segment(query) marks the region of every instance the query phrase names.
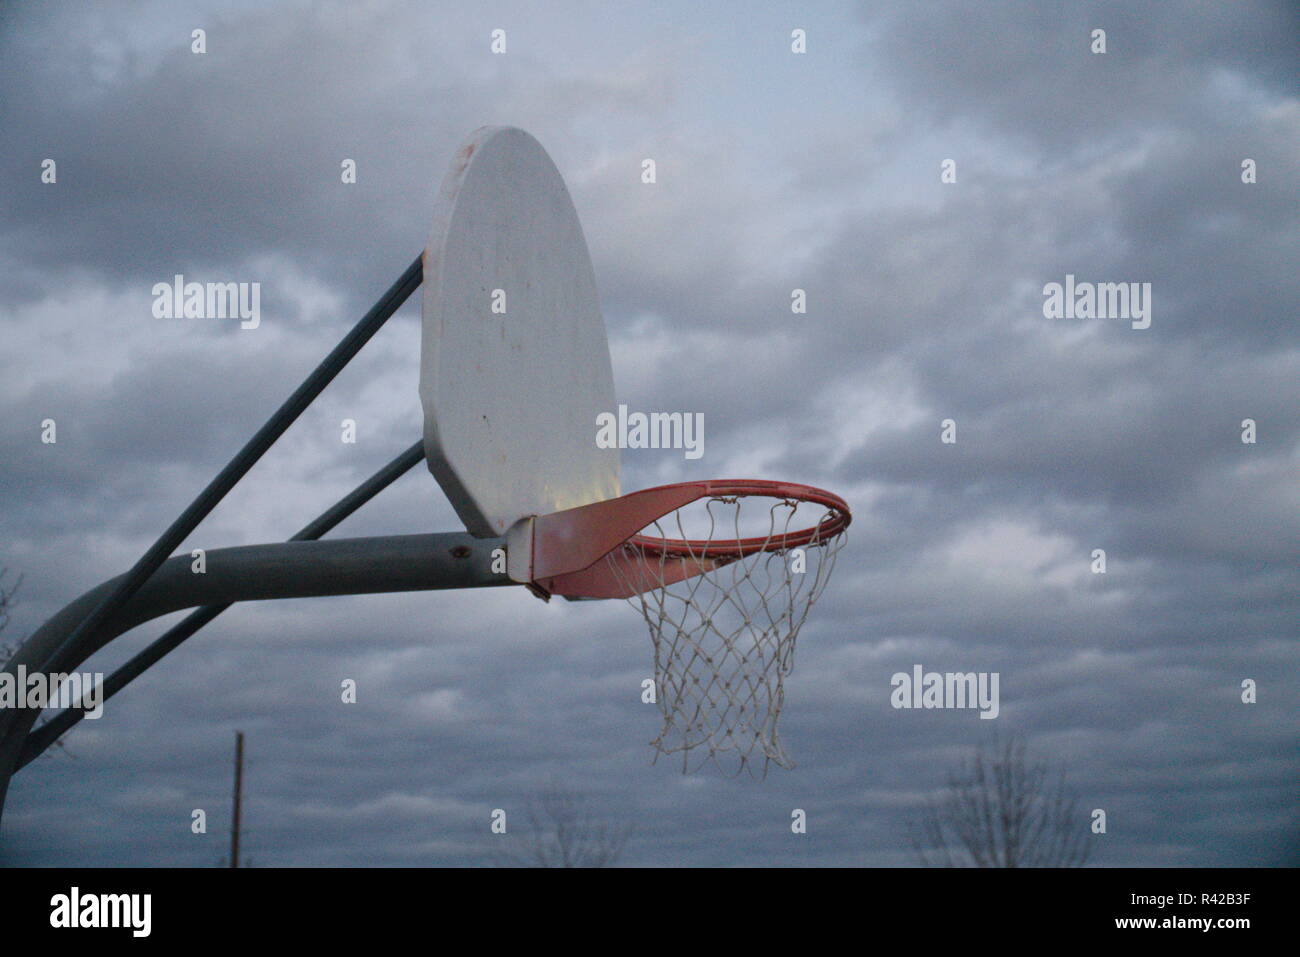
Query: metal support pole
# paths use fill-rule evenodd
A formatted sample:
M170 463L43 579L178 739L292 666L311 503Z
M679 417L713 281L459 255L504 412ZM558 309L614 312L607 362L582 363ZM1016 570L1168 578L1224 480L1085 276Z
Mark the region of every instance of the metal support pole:
M42 670L51 673L67 670L72 649L121 609L182 542L321 392L419 285L422 279L422 257L417 257L398 280L344 338L136 563L96 605L42 665Z
M239 867L239 854L242 790L243 752L244 736L242 732L236 731L236 748L234 782L231 841L231 859L230 866L233 870Z
M254 600L512 585L506 574L493 572L493 550L505 547L504 539L478 539L465 532L299 542L209 550L205 575L192 574L188 555L167 560L122 607L95 632L77 632L92 610L121 588L126 575L107 581L66 606L34 632L5 667L11 674L20 666L40 672L56 650L67 648L61 671L71 671L115 637L144 622L186 608ZM35 709L13 709L0 714L0 812L25 739L39 712Z
M423 440L419 440L288 540L293 541L318 540L424 458ZM204 626L229 608L230 603L199 608L170 629L106 678L101 689L102 702L108 700ZM61 712L32 732L24 743L17 768L24 767L42 753L83 718L85 711L74 707Z

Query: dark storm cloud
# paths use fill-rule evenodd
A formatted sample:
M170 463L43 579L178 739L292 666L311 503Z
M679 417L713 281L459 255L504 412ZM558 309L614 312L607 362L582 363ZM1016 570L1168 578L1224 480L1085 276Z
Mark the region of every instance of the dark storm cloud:
M426 236L434 193L454 145L475 127L500 120L538 92L508 75L492 82L476 76L459 33L446 36L420 5L399 4L364 15L333 5L183 19L207 24L209 52L201 57L190 53L188 25L144 55L126 55L105 85L68 75L68 67L92 61L105 36L74 29L67 10L28 10L11 16L7 47L30 68L6 73L7 144L0 163L7 229L4 246L18 271L29 265L77 264L120 280L154 281L200 268L225 273L264 253L290 254L303 268L341 282L390 277L420 249ZM558 106L550 121L563 129L581 108L638 106L645 93L590 77L568 80L547 76L547 107ZM27 173L45 157L61 158L61 187L53 192ZM355 159L359 172L355 187L340 187L341 161ZM370 294L365 286L347 301L354 307ZM414 13L418 27L413 33L403 21Z
M975 4L956 2L864 6L865 17L875 30L870 48L874 67L870 72L909 103L922 105L922 116L929 122L971 121L990 124L1000 134L1058 156L1103 140L1121 140L1155 122L1191 131L1205 119L1200 98L1225 74L1246 77L1268 97L1294 96L1294 48L1300 33L1300 13L1287 2L1134 4L1115 1L1069 4L1006 2ZM1092 30L1106 30L1108 51L1103 58L1090 53Z

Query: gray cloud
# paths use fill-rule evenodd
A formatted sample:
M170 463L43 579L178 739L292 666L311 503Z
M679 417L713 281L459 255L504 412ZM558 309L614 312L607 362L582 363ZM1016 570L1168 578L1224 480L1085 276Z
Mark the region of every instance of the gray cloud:
M782 723L799 768L755 782L649 764L656 714L638 698L651 664L643 623L618 603L540 603L518 589L263 603L234 608L68 736L68 749L17 776L6 809L0 855L17 864L212 864L223 855L232 730L249 734L247 850L256 864L482 864L494 849L486 820L560 777L608 821L636 823L624 861L642 864L912 864L906 823L991 723L1066 765L1085 805L1107 808L1113 826L1093 858L1098 864L1249 865L1295 860L1297 572L1296 162L1300 107L1290 83L1296 22L1285 4L1202 6L898 4L810 13L810 54L792 69L784 14L693 14L674 32L625 14L501 9L513 53L490 58L485 20L417 3L241 9L139 5L111 18L43 4L1 11L0 150L0 563L27 576L8 639L29 632L76 594L127 567L412 258L426 238L436 185L456 144L479 124L513 122L538 135L569 182L593 251L623 400L635 408L704 411L706 458L642 452L626 455L624 488L741 472L822 484L848 495L856 517L834 581L802 636ZM408 305L184 548L282 539L412 440L419 430L416 307ZM264 326L254 332L151 318L149 287L175 274L264 282ZM1001 671L1003 718L889 708L889 676L918 662L931 669ZM1041 287L1065 276L1154 283L1154 324L1043 319ZM338 536L452 529L455 516L422 467L336 532ZM92 662L108 671L172 623L169 618L118 640ZM807 838L789 835L791 808L810 812ZM187 52L192 26L208 29L208 55ZM337 441L342 417L361 423L356 447ZM59 420L59 445L38 443L43 417ZM1087 52L1091 27L1107 29L1109 54ZM660 184L638 182L641 158L658 160ZM1260 704L1238 702L1243 677L1260 682ZM59 159L58 186L38 182L44 157ZM338 701L343 677L361 682L358 705ZM209 835L189 834L194 807L209 810ZM939 162L958 159L958 185L939 184ZM339 184L342 158L359 161L358 185ZM958 421L958 445L939 444L939 421ZM794 287L808 290L809 315L789 313ZM1240 183L1241 158L1259 161L1259 183ZM1239 442L1245 417L1259 422L1259 444ZM1097 547L1108 550L1107 576L1087 570Z

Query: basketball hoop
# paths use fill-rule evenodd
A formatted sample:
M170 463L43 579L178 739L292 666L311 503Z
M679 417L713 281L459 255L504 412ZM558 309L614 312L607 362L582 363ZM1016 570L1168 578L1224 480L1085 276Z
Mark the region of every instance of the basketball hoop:
M664 719L653 745L660 754L681 754L684 772L692 769L692 753L704 755L698 763L736 763L737 774L761 755L765 774L768 763L792 767L780 743L776 727L783 704L783 680L792 670L795 641L808 613L828 581L852 515L840 497L806 485L754 480L725 480L665 486L521 522L510 538L511 577L526 572L516 549L531 549L526 581L539 596L562 595L571 598L625 598L644 616L654 645L656 699Z
M127 572L71 602L32 635L0 672L36 667L46 674L70 671L127 628L184 608L202 606L112 673L105 682L106 698L120 690L236 601L502 585L499 537L505 533L507 577L544 598L626 599L643 615L654 642L656 697L664 725L653 743L660 753L715 760L735 758L741 770L757 759L790 767L776 733L798 632L826 584L852 516L842 498L805 485L753 480L680 483L620 496L621 449L592 441L591 424L616 404L613 370L590 252L572 200L556 165L533 136L513 127L482 127L462 143L442 181L428 242L421 254ZM175 551L421 284L420 398L424 416L423 438L283 544L241 547L222 553L215 572L195 578ZM423 459L466 529L464 533L315 541ZM14 770L31 762L85 713L72 707L33 731L39 709L0 709L0 811Z

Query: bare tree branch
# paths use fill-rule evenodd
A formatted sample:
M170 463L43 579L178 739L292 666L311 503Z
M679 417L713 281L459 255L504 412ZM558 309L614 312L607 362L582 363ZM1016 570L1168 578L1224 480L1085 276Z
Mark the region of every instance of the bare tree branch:
M527 830L495 838L493 842L509 840L513 846L511 850L493 854L493 863L498 865L551 868L568 867L611 867L620 856L631 832L631 826L613 827L592 817L583 799L555 784L529 798L526 811Z
M15 597L23 581L23 576L18 576L11 585L6 585L5 580L9 573L9 569L3 566L0 570L0 634L4 631L10 622L11 611L15 602ZM21 642L8 642L0 641L0 668L4 667L17 652ZM69 756L74 757L65 747L64 742L60 739L52 745ZM52 756L48 751L42 757Z
M1067 786L1064 768L1054 773L1046 763L1028 761L1023 742L1014 737L1003 743L977 747L971 759L963 762L959 772L949 774L943 796L927 800L920 821L909 826L913 848L921 865L939 867L1075 867L1084 865L1092 848L1085 814Z
M22 576L18 577L12 586L6 586L4 581L9 573L9 568L0 568L0 632L3 632L9 623L11 611L14 603L14 597L22 583ZM17 646L0 642L0 667L6 664L17 650Z

